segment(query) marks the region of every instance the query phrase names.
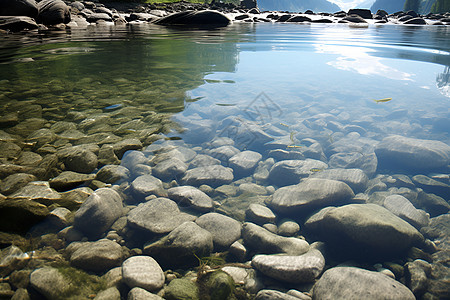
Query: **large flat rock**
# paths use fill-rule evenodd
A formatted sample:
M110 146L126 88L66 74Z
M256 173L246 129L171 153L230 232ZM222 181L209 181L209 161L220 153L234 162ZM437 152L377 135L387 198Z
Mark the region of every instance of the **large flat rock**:
M403 169L416 171L427 170L438 168L445 167L450 163L450 146L440 141L432 140L415 139L397 135L393 135L385 138L376 146L375 151L380 165L390 169Z
M323 240L355 250L364 250L377 255L386 255L395 254L406 250L413 245L422 241L424 237L413 226L395 215L385 208L375 204L350 204L340 207L328 207L323 209L308 219L305 224L306 228L319 235Z
M346 183L339 181L327 179L309 178L296 185L287 186L279 189L275 192L272 199L269 204L272 209L278 212L289 214L300 212L308 212L315 209L319 209L327 206L343 204L348 202L354 195L353 191Z
M399 299L406 300L412 300L416 299L412 292L405 286L401 283L379 272L370 271L363 269L351 267L335 267L326 271L314 286L313 291L313 300L344 300L354 299L389 300L395 300Z
M191 221L195 220L195 216L181 212L175 202L166 198L157 198L145 203L140 204L129 212L127 219L129 225L133 227L145 230L157 234L167 233L171 231L181 224L187 221Z

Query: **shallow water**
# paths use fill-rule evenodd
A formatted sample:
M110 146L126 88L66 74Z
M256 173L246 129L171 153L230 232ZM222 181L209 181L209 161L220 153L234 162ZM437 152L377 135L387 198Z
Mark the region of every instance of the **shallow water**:
M262 155L260 166L251 174L235 174L233 182L213 193L217 211L243 221L249 203L266 203L275 189L293 183L268 180L267 173L274 162L290 159L314 159L314 164L303 173L303 178L329 168L361 168L375 184L358 197L377 204L375 192L388 190L386 185L378 189L374 178L400 173L410 176L421 174L436 178L448 184L449 166L424 168L419 172L415 169L416 161L401 168L373 163L375 145L389 135L440 141L450 146L450 30L448 26L404 26L390 25L359 27L337 24L328 25L270 24L235 24L218 30L182 30L149 25L106 27L99 26L61 32L8 34L0 36L0 138L2 143L12 142L20 146L23 151L39 153L42 157L56 153L65 146L93 143L98 145L113 144L123 139L136 138L142 143L144 155L149 158L156 157L162 148L172 146L188 149L219 159L224 166L230 166L227 158L214 150L222 145L231 143L239 150L254 150ZM20 151L11 153L0 154L1 164L18 164L24 158ZM61 165L55 164L37 179L47 181L61 172ZM182 175L175 172L170 176L163 178L165 188L182 183ZM128 238L124 243L130 248L142 246L143 241L134 235ZM33 135L43 127L57 134L48 139ZM131 168L131 159L122 159L122 165ZM146 170L139 169L130 178L129 182ZM450 195L440 191L440 196L448 202ZM246 186L242 183L256 183L263 187ZM3 179L12 173L2 172ZM127 195L127 187L119 187ZM102 187L98 182L90 187ZM43 234L41 228L33 234ZM128 204L137 204L128 198Z

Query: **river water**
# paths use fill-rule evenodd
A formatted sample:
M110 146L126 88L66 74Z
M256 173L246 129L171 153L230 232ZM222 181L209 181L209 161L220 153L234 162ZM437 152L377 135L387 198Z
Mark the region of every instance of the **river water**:
M214 210L243 222L250 203L269 204L274 192L283 186L296 184L327 169L361 169L369 180L362 189L354 190L356 203L379 203L382 193L394 193L386 178L400 174L412 178L418 174L432 178L448 187L436 188L418 181L393 186L417 207L418 187L449 201L449 166L411 160L399 165L376 157L374 150L384 138L395 135L413 139L434 140L450 146L450 30L448 26L422 26L374 25L353 27L343 24L236 24L213 30L184 30L153 25L101 26L42 33L33 32L0 35L0 128L2 148L2 192L10 202L24 184L12 188L6 179L14 173L33 173L35 180L47 181L70 169L60 153L65 148L74 145L96 144L92 151L98 156L98 164L91 170L80 172L94 174L104 165L121 163L122 153L115 152L116 157L104 157L103 146L126 140L138 139L141 145L132 142L127 149L136 150L149 159L158 153L182 149L173 155L191 169L190 161L198 154L207 155L216 162L198 159L195 166L218 164L234 168L234 179L215 185L218 181L188 183L198 187L203 183L210 183L210 188L201 187L215 200ZM261 154L258 166L244 172L230 162L231 152L216 151L222 146L233 146L235 153L248 150ZM306 171L270 176L272 166L285 160L311 160ZM166 189L190 181L182 179L187 170L175 165L158 173ZM50 229L34 229L34 224L16 231L4 223L2 230L38 237ZM25 167L42 167L41 161L56 153L60 159L42 172L34 173ZM300 235L305 235L309 243L316 239L301 230L306 217L280 211L280 217L287 215L300 223ZM127 247L142 247L142 241L127 241L127 233L116 229ZM115 182L91 182L92 178L78 186L109 187ZM59 205L33 195L33 199L48 206L49 211ZM128 196L129 186L123 182L115 187ZM144 172L142 167L128 178L128 184ZM445 211L426 211L432 218L445 213ZM131 210L137 204L135 200L125 200ZM63 186L57 192L65 193L74 187ZM61 242L54 249L63 251L65 243ZM24 167L11 172L11 165ZM129 160L121 165L132 168ZM74 213L78 206L67 206Z

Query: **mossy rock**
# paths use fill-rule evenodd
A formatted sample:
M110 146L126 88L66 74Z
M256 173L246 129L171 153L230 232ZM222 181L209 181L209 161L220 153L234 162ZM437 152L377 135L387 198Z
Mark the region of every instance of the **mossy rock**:
M200 294L205 295L205 294L209 295L209 299L220 300L229 300L236 299L234 295L235 286L234 281L228 274L220 270L208 274L205 276L204 281L205 284L201 287L205 290Z
M199 300L199 290L196 284L190 280L181 278L183 279L175 279L171 281L164 291L165 291L164 297L169 300Z

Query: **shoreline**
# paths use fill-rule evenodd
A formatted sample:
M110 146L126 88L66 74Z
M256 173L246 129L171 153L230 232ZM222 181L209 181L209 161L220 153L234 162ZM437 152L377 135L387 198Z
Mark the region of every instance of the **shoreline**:
M420 15L413 11L401 12L390 14L382 10L375 12L365 9L351 9L347 12L341 11L334 13L318 13L308 10L304 12L272 11L261 11L257 8L243 7L238 7L232 4L202 4L182 2L159 4L148 4L121 2L98 3L89 1L74 1L48 0L43 2L57 3L52 6L37 8L37 12L21 16L0 16L0 29L4 32L30 30L44 31L49 30L63 30L73 28L82 28L92 25L122 25L148 23L154 23L164 25L194 25L214 27L224 26L234 23L258 23L262 22L271 23L319 23L330 24L341 23L353 25L358 23L357 27L363 27L374 24L376 25L391 24L395 25L446 26L450 25L450 13ZM189 11L192 13L188 20L179 19L177 15L182 15Z

